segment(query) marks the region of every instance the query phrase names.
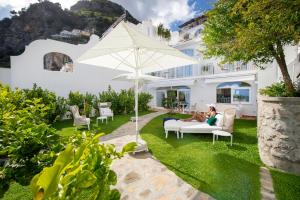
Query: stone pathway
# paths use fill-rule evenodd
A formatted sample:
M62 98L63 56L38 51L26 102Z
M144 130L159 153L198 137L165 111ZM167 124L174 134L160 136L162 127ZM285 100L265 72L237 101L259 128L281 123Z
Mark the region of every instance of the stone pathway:
M144 153L129 154L120 159L113 162L112 169L117 173L118 179L116 187L121 193L121 200L198 200L209 200L213 199L212 197L195 189L181 179L173 172L168 169L161 163L157 160L149 153L143 152ZM101 142L115 144L117 149L120 150L123 146L129 142L135 141L135 126L133 122L128 122L111 133L111 134L101 137ZM140 117L139 124L140 128L147 124L152 119L164 113L162 110L158 112L153 113Z
M261 167L260 169L260 173L261 191L261 199L264 200L276 200L276 198L273 187L273 183L271 175L267 167Z

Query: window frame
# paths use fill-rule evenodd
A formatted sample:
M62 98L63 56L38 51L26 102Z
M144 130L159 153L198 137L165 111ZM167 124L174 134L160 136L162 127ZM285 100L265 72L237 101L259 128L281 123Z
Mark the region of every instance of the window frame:
M227 87L223 88L216 88L216 103L221 104L232 104L232 92L232 88L230 87ZM229 103L227 103L217 102L218 98L217 97L217 90L222 90L223 89L230 89L230 100L231 102Z
M252 104L252 87L249 83L245 82L244 83L246 83L250 86L233 86L218 88L219 85L224 83L218 84L216 88L216 103L223 104L235 104L233 105L243 104L247 105ZM217 90L219 90L220 89L230 89L230 97L231 95L230 101L232 102L228 103L224 103L218 102L217 94ZM236 90L248 90L249 92L249 101L245 102L238 101L234 101L234 95ZM240 82L243 83L242 81ZM227 82L223 82L225 83Z
M231 90L231 104L252 104L252 96L251 94L252 90L251 92L251 87L232 87ZM249 101L247 102L242 102L234 101L234 96L233 98L235 91L235 90L239 90L240 89L245 89L249 90Z

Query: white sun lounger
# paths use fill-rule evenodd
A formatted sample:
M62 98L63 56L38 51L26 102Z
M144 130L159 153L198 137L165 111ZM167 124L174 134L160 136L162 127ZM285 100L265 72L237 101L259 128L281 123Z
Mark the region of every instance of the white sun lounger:
M179 133L181 133L181 138L183 138L183 134L188 133L201 133L199 134L211 133L216 130L223 130L227 131L231 133L233 132L233 127L235 114L235 110L231 109L227 109L229 110L224 111L224 114L219 114L215 117L217 117L216 125L211 126L205 122L198 122L196 121L186 122L179 120L169 120L164 123L164 127L166 136L167 139L169 131L173 131L177 134L177 138L179 138Z
M183 138L183 134L186 133L212 133L213 130L222 130L222 127L215 126L211 126L205 122L198 122L194 121L190 122L186 122L179 120L169 120L165 122L164 126L166 137L167 139L169 131L173 131L177 134L177 138L179 138L179 134L181 133L181 138Z

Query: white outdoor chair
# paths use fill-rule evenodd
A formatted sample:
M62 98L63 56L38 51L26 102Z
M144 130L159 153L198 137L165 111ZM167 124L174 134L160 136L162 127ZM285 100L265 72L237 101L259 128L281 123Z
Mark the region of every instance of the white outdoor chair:
M232 138L231 139L231 145L232 147L233 137L233 132L234 124L236 113L236 109L232 108L230 109L226 109L224 112L223 121L222 130L218 130L212 131L213 135L213 145L216 139L217 140L218 140L218 136L223 136Z
M74 106L70 106L70 109L73 115L74 122L73 124L76 128L76 130L79 126L86 125L87 125L89 131L90 129L90 118L84 117L86 116L81 116L79 113L79 109L77 105L72 105Z
M99 103L98 105L99 109L100 117L107 117L107 118L111 117L113 121L114 114L112 110L108 107L109 104L107 104L109 103L105 104L106 105L108 106L105 106L104 105L104 103Z

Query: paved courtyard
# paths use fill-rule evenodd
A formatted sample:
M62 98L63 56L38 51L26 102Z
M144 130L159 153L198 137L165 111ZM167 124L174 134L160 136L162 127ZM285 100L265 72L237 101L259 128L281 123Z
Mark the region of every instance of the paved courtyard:
M117 173L118 179L116 187L122 194L121 199L124 200L138 200L142 199L147 200L195 200L214 199L206 194L197 190L185 182L156 159L149 153L144 152L142 153L131 154L125 156L119 160L114 161L111 168ZM114 132L101 138L101 142L115 144L117 149L120 150L123 146L129 142L133 142L136 138L135 133L135 124L132 122L128 122L114 131ZM139 124L140 128L147 124L152 119L164 113L165 112L159 111L140 117Z

